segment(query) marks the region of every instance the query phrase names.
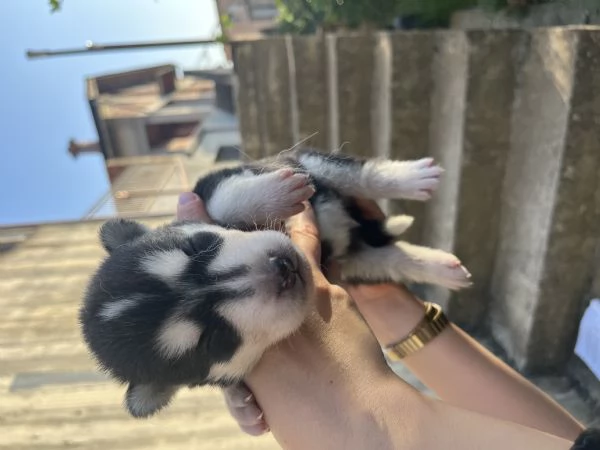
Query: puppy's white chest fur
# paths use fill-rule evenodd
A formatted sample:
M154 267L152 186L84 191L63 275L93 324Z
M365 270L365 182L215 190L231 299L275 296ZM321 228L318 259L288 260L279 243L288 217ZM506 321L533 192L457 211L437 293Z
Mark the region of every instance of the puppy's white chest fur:
M209 379L216 382L219 381L231 379L240 379L247 375L249 369L254 367L264 352L264 346L253 343L246 343L241 346L235 354L229 361L217 363L212 366L208 376Z

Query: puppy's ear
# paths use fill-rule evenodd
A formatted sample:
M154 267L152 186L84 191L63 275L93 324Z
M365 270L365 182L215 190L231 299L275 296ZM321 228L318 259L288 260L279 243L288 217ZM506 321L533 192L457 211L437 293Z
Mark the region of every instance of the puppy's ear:
M141 224L135 221L126 219L119 218L117 219L112 219L103 224L100 230L100 238L103 246L109 253L120 246L136 239L148 232L148 228Z
M125 398L125 404L127 409L132 416L138 418L145 418L149 417L168 405L174 395L178 389L178 386L169 386L154 384L129 384Z

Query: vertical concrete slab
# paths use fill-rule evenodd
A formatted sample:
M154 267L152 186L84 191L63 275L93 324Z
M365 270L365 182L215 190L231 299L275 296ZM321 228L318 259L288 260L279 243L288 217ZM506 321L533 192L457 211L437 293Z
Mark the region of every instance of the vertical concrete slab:
M372 135L370 131L373 89L374 48L377 38L372 34L357 34L355 35L339 35L337 39L337 59L339 122L339 140L343 153L368 157L372 155L373 149Z
M326 66L328 105L327 111L328 115L328 140L327 142L329 151L335 151L340 148L339 123L339 104L337 52L337 34L325 34L325 52Z
M555 370L568 360L573 347L581 301L589 288L599 219L597 194L600 159L598 144L600 137L600 50L597 31L578 31L566 29L533 30L531 45L520 77L511 136L511 151L503 190L500 235L492 287L491 329L495 337L522 370L533 372Z
M480 326L490 298L486 295L489 290L499 233L500 212L499 207L502 188L510 146L511 120L517 73L522 63L523 50L528 38L524 31L497 30L493 31L466 31L469 55L463 129L463 142L455 221L454 251L472 273L474 284L473 288L451 296L448 311L452 318L465 328L474 329Z
M454 252L470 270L473 276L474 285L471 289L452 294L442 289L430 289L430 294L435 300L445 304L452 320L471 331L480 327L488 304L488 292L498 238L499 207L501 191L510 144L511 115L516 84L516 75L527 33L518 31L449 31L438 33L439 42L434 74L435 83L431 131L431 154L437 158L446 170L439 190L427 207L424 236L426 244Z
M309 37L293 37L292 42L296 72L295 80L297 96L299 131L299 139L303 140L311 136L303 144L325 151L331 150L328 145L329 139L327 74L324 36L311 36Z
M372 147L372 155L376 156L389 158L391 154L392 110L392 83L393 79L392 66L392 46L390 35L382 32L375 35L376 40L374 48L373 80L372 84L373 88L371 99L371 120L370 127Z
M390 158L403 160L419 159L428 155L430 150L430 136L428 132L432 113L431 103L434 89L433 66L436 42L435 33L419 31L412 32L396 32L388 35L391 46L391 86L389 96L391 116L390 133ZM406 239L415 243L421 243L423 235L425 203L411 201L391 201L390 206L390 214L408 214L415 217L415 222L406 234Z
M237 108L240 127L240 132L242 139L242 150L247 158L252 160L260 158L262 153L262 145L260 140L259 127L258 93L257 78L258 74L255 65L255 55L254 51L255 47L253 43L248 42L246 43L237 43L232 47L236 77L236 94Z
M376 40L374 49L373 86L373 90L371 100L371 122L370 127L372 146L372 155L376 157L390 158L391 154L391 142L392 120L391 114L392 104L391 94L392 90L392 46L389 33L384 32L376 33ZM395 200L379 199L378 203L384 213L390 214L390 203Z
M567 127L575 58L576 44L574 35L562 29L533 31L525 63L519 76L519 85L517 90L511 137L511 147L502 197L500 235L491 290L492 302L491 329L494 336L520 368L524 367L527 360L527 350L540 291L540 284L544 269L544 262Z
M446 170L439 190L427 207L424 236L426 244L451 251L458 255L473 274L474 286L469 290L451 294L445 290L430 288L429 295L437 301L446 305L452 320L471 331L481 325L488 299L487 292L492 271L498 234L498 206L509 147L510 121L517 68L520 62L519 51L523 44L524 33L515 31L462 32L458 31L438 32L438 49L434 69L435 86L430 133L431 141L431 152Z
M600 221L599 185L600 176L600 31L596 28L572 29L569 33L577 36L577 48L569 114L563 151L544 262L544 271L541 279L540 292L527 348L525 367L529 370L540 370L561 367L571 356L581 315L581 302L589 288L589 282L594 273L596 245L598 241L598 225Z
M434 196L425 206L423 237L423 244L448 251L454 251L454 243L459 192L463 144L463 137L468 67L468 43L465 33L460 31L442 31L435 35L435 57L433 63L431 113L431 120L429 130L429 153L445 170L440 186ZM450 294L447 290L428 286L426 296L447 308Z
M256 67L260 74L258 78L259 102L259 110L261 118L265 121L266 136L264 142L264 156L274 155L294 145L294 137L291 112L292 105L290 95L290 78L287 49L285 38L279 37L262 40L255 43L257 52Z
M432 32L415 31L417 32L397 32L389 34L392 50L392 69L391 104L392 124L391 147L394 158L405 159L421 158L427 155L429 151L429 137L428 130L432 114L431 105L433 86L433 63L436 47L436 34Z

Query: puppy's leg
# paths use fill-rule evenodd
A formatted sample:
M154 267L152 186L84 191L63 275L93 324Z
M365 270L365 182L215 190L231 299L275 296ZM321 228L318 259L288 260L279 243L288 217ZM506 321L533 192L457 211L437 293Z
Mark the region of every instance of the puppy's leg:
M345 195L377 199L406 199L424 201L428 200L433 192L438 186L443 169L435 164L433 158L427 158L411 161L395 161L384 159L371 159L363 161L348 156L328 155L315 152L308 152L299 157L300 162L314 177L322 180L332 186Z
M392 245L378 248L366 247L358 252L346 257L342 263L342 277L349 282L355 282L368 283L389 281L396 282L413 282L433 284L445 287L452 290L458 290L471 285L470 274L461 264L457 257L444 251L414 245L404 242L397 242Z
M302 202L310 198L314 192L314 188L310 185L308 175L301 173L295 173L293 169L285 168L275 171L256 174L248 170L225 178L215 187L209 198L205 199L207 211L213 220L221 224L240 227L247 227L264 225L272 221L285 219L304 210Z

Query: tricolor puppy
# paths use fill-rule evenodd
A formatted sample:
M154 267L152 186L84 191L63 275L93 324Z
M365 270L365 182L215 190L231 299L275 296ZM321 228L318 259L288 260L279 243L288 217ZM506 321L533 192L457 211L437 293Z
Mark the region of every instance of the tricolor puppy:
M470 276L455 256L442 251L399 242L396 238L411 225L412 217L400 216L381 221L367 218L357 206L355 198L427 200L438 184L442 170L430 158L415 161L361 160L345 156L324 154L306 149L272 159L215 172L198 181L194 191L204 199L208 212L216 224L173 223L152 231L134 221L119 219L108 221L101 229L101 240L109 255L90 282L80 316L86 342L103 369L127 386L126 407L135 418L149 416L166 406L176 391L183 386L213 385L226 386L241 382L267 349L296 331L305 319L313 286L306 260L284 233L259 229L302 211L302 201L309 199L314 208L320 230L324 261L336 259L347 282L377 282L386 281L431 283L455 290L468 286Z

